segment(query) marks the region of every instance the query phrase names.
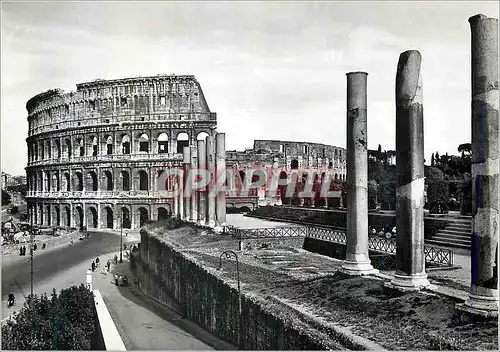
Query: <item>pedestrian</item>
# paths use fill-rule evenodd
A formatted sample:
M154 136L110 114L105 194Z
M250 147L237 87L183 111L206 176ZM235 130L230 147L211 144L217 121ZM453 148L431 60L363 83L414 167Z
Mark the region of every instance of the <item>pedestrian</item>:
M111 262L112 261L108 260L106 266L107 264L107 270L109 273L110 270Z
M20 255L25 256L26 254L26 248L24 245L22 248L22 254Z
M126 237L128 237L128 231L126 231L125 234Z
M115 254L114 259L115 264L117 264L118 260L117 254L116 256Z
M119 278L117 274L114 275L115 285L118 286L118 282Z
M20 247L20 256L23 256L23 249L24 248Z
M37 250L37 244L35 242L34 246L34 250Z
M46 248L46 243L43 243L42 248L42 250L45 250Z
M91 270L94 271L95 271L95 266L96 268L94 260L91 265Z
M99 266L100 262L99 257L97 257L95 263L96 261L96 266Z

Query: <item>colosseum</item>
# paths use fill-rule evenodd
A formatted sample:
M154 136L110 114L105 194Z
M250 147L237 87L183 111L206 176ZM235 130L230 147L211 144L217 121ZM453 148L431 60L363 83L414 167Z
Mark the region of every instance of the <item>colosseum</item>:
M27 141L28 149L28 165L26 169L29 189L27 198L29 217L33 224L41 225L115 229L124 228L136 229L149 220L164 219L172 214L174 203L173 198L157 197L157 182L165 167L182 167L184 147L196 147L198 141L216 134L216 114L210 111L200 86L194 76L157 75L159 76L95 81L77 84L76 92L65 93L58 89L38 94L27 102L29 129Z

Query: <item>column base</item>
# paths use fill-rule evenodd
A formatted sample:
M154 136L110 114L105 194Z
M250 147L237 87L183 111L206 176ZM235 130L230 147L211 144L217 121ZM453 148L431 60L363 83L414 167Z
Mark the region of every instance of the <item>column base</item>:
M385 283L384 286L390 288L405 292L414 291L418 291L427 288L431 285L427 278L427 274L405 275L401 275L395 274L394 278L389 282Z
M206 220L198 220L197 223L198 225L202 226L206 226Z
M470 293L469 298L465 303L456 304L456 309L460 311L467 312L476 315L488 318L491 317L498 317L499 304L498 299L498 290L491 289L487 289L492 294L487 296Z
M208 220L210 221L206 221L205 225L209 227L213 228L217 225L216 224L214 220Z
M380 270L374 269L370 262L360 262L350 261L344 260L342 267L338 271L347 275L356 276L364 276L378 273Z

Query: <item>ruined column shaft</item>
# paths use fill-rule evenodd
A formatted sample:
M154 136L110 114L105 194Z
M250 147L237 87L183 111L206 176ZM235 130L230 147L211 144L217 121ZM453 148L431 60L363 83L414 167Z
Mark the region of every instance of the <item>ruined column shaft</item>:
M191 217L190 218L191 210L191 192L189 183L189 176L191 165L191 147L183 147L183 161L184 165L183 180L183 190L182 194L183 202L183 220L189 221Z
M173 188L174 194L173 199L173 203L172 216L175 217L178 215L178 204L179 200L178 195L178 185L179 184L175 183Z
M424 236L424 153L423 102L421 68L421 54L417 51L411 50L402 53L399 59L396 78L396 169L397 179L396 202L396 225L397 229L396 244L396 275L392 282L395 286L404 290L413 290L422 288L429 285L425 271Z
M500 224L499 215L499 122L498 107L499 103L498 80L498 19L487 17L483 15L476 15L469 19L471 30L471 55L472 89L471 119L472 135L472 223L473 231L471 241L471 298L464 304L472 308L498 311L498 300L497 277L495 261L497 255L499 228Z
M198 195L199 199L198 200L198 221L200 225L205 225L206 221L206 197L207 187L205 186L199 190ZM206 155L206 142L202 140L198 140L198 167L202 170L207 170Z
M194 188L192 183L191 188L191 207L190 220L194 222L198 222L198 189ZM192 173L198 171L198 155L197 148L193 147L192 149L191 147L191 168L192 172L191 177L191 182L194 182L196 173Z
M367 146L367 72L352 72L347 74L347 188L347 204L347 227L346 250L346 258L341 269L348 274L357 275L370 273L374 271L368 255L368 169Z
M206 136L206 157L207 169L210 176L210 180L209 185L207 188L207 192L206 223L209 226L214 227L216 223L216 195L213 189L215 185L215 140L213 136Z
M218 179L221 178L226 179L226 173L225 150L225 133L217 133L216 138L216 174ZM222 188L223 190L218 190L216 200L216 220L217 226L222 227L226 226L226 193L224 184L228 184L227 179L226 182L222 184L222 181L217 182L218 188Z
M178 191L177 200L178 198L177 207L177 215L180 219L184 219L184 202L183 191L184 193L183 186L183 177L184 172L183 172L178 176L177 181L177 187Z

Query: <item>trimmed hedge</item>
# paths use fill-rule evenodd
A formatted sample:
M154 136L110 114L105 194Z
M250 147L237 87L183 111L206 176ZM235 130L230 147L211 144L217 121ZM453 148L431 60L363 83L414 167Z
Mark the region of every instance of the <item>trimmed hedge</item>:
M39 297L35 295L30 297L14 320L7 322L2 328L2 349L7 350L95 350L99 348L96 337L98 322L93 293L83 285L75 286L61 290L58 297L55 288L50 298L45 294ZM31 297L31 304L28 303Z

